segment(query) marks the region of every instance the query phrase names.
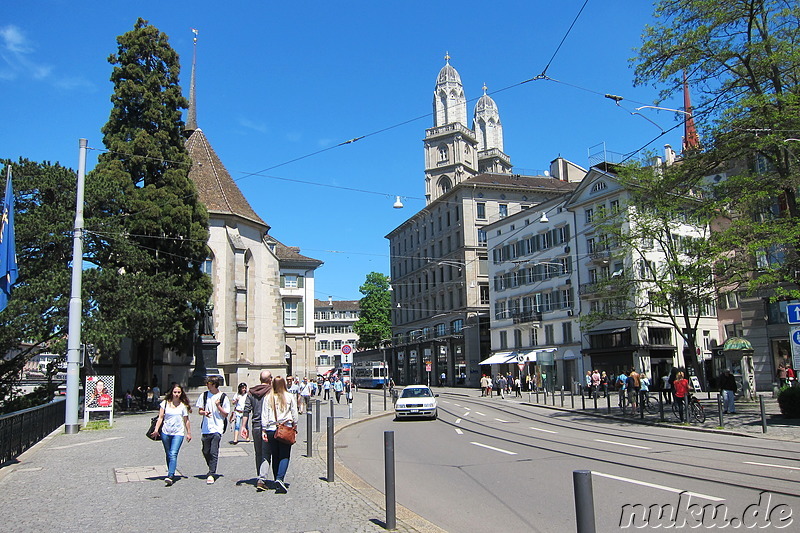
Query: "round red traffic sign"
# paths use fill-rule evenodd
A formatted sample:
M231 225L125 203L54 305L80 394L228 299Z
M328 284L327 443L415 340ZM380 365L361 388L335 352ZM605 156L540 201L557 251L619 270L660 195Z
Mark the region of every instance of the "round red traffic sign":
M345 355L349 355L352 351L352 347L350 345L346 344L341 347L341 353Z

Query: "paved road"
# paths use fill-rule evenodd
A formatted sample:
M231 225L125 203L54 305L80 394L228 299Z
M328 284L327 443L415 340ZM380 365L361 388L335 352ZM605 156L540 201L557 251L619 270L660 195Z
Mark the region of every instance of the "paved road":
M459 391L441 391L439 421L413 421L393 422L385 418L349 428L341 434L338 456L368 483L383 486L382 434L386 430L395 430L398 501L448 531L480 531L494 528L500 520L503 530L556 531L575 531L572 470L592 469L598 531L617 531L624 505L678 505L681 490L691 492L694 503L728 506L728 518L740 517L748 505L758 503L760 490L772 493L771 510L784 503L800 513L800 444L785 434L779 440L643 425L571 411L532 406L516 401L470 397Z

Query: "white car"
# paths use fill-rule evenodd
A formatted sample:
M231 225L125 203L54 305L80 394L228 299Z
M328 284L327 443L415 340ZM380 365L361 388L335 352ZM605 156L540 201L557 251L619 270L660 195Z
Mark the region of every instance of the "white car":
M395 404L395 409L396 419L407 417L425 417L435 419L438 417L437 401L438 394L434 394L429 386L421 385L411 385L404 388L400 394Z

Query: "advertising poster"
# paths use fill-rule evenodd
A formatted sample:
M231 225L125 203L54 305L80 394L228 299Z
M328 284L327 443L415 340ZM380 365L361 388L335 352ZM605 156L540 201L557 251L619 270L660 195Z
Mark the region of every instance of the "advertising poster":
M88 410L111 410L113 405L114 397L114 376L87 376L85 383L85 408Z

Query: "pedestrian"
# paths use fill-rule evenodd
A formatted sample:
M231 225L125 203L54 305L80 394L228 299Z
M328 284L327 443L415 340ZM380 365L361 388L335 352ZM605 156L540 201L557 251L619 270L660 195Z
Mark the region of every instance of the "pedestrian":
M262 421L261 416L263 399L272 390L272 373L268 370L263 370L260 374L260 384L250 388L247 395L243 411L241 436L246 439L248 435L247 424L249 419L252 419L252 437L256 465L257 479L256 489L259 493L267 489L266 483L269 465L270 454L269 445L262 437Z
M330 397L331 384L331 380L326 378L323 382L323 384L322 388L324 392L323 401L327 401Z
M678 403L679 417L680 421L684 423L684 418L685 408L688 407L688 400L689 384L688 380L684 378L683 372L678 371L672 384L672 388L674 395L674 400Z
M344 386L342 382L337 375L333 384L333 388L335 395L337 404L340 403L341 394L344 390Z
M304 377L301 385L300 386L300 391L299 393L301 402L298 404L300 414L304 414L308 411L310 402L310 398L313 393L311 382L309 382L308 378Z
M151 404L153 408L157 408L158 407L158 403L160 399L160 393L161 393L160 389L156 383L152 388L152 404Z
M480 381L481 397L485 397L487 392L488 385L487 384L487 378L485 374L482 374Z
M124 410L128 411L132 410L133 402L133 397L129 388L125 393L124 398Z
M608 395L609 385L609 378L606 372L602 370L600 377L600 387L603 392L603 396L605 399Z
M665 374L662 378L662 389L664 393L664 399L666 404L671 404L672 400L672 381L669 374Z
M174 484L178 453L185 438L188 443L192 439L189 415L191 409L187 395L181 385L174 385L166 394L164 400L160 402L159 415L152 437L156 438L160 437L165 450L168 473L164 481L167 487Z
M439 385L440 387L444 387L446 382L446 373L444 372L443 371L440 375L440 380Z
M734 414L736 413L735 404L735 395L737 388L737 384L735 378L731 372L731 370L726 368L720 378L720 386L722 390L723 400L723 412Z
M640 379L640 396L646 407L649 399L649 394L651 383L645 372L643 372L639 375Z
M601 380L601 376L598 370L596 368L591 375L591 388L593 397L597 396L599 393Z
M634 410L638 408L638 403L640 388L640 375L632 368L628 375L626 386L630 405Z
M779 364L776 374L777 379L779 388L783 388L787 383L787 371L783 364Z
M230 421L234 426L234 437L231 443L235 445L238 444L240 432L242 428L243 411L247 395L247 387L246 383L240 383L237 388L237 392L232 401L233 410L230 415Z
M623 370L623 372L617 376L615 386L618 392L618 400L620 408L624 407L626 400L626 395L627 379L628 377Z
M507 386L507 382L506 377L499 373L498 378L498 394L503 400L505 397L505 393Z
M585 383L584 381L585 388L587 395L587 397L591 398L593 393L592 388L592 372L591 370L587 370L585 377Z
M261 415L263 430L263 439L269 443L272 468L276 486L276 493L287 493L285 478L289 464L291 449L291 445L275 439L275 433L280 423L296 427L298 420L296 397L287 391L286 382L282 377L278 376L273 381L272 391L267 395L266 400L262 404L262 411Z
M208 468L206 479L207 484L213 484L216 480L220 441L225 428L225 420L231 410L230 401L225 393L218 390L221 383L219 376L210 376L206 383L208 390L198 397L196 404L202 417L201 431L202 435L202 452Z
M515 380L514 385L515 383L515 397L522 397L521 390L522 392L522 383L520 377L518 376Z
M787 365L786 369L787 375L787 381L789 386L791 387L796 385L796 375L795 371L791 365Z

